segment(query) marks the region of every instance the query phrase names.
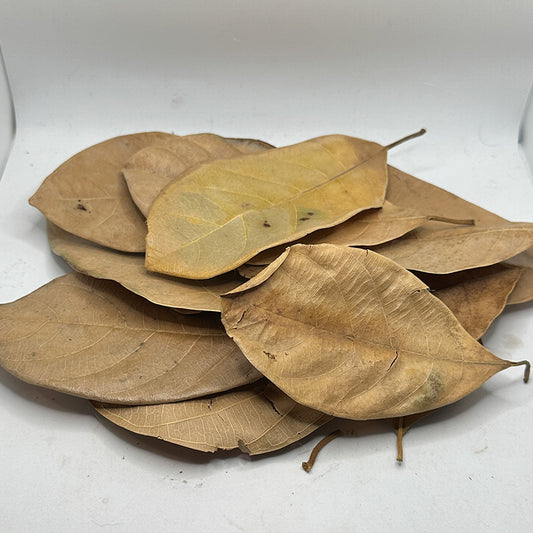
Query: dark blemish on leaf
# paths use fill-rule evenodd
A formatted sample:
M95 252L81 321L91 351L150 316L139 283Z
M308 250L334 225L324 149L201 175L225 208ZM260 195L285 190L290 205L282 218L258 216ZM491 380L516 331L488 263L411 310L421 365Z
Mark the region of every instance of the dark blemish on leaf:
M388 373L392 368L393 366L396 362L399 356L398 352L396 350L395 355L395 357L394 358L390 364L389 367L387 371Z
M264 221L263 224L264 227L271 227L271 225L267 222L269 221Z
M312 216L314 215L314 212L309 211L308 213L307 211L307 215Z
M252 207L252 204L248 202L243 202L241 205L242 208L247 209Z
M276 356L273 354L269 352L263 350L263 353L270 359L275 361L276 360Z
M87 211L87 209L81 202L80 200L77 205L77 208L78 210Z
M208 409L212 409L211 408L213 401L212 399L209 399L207 405Z
M243 319L246 313L246 310L244 310L241 315L239 319L237 321L233 327L235 329L238 325Z
M270 404L272 408L277 414L281 416L281 414L277 409L275 405L272 400L271 400L267 398L267 400Z
M298 220L303 221L309 220L309 217L302 217Z

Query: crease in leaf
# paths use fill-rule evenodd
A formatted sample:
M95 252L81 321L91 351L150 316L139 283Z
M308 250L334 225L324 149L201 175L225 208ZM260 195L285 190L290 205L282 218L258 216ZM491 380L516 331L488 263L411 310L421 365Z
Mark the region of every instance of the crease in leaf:
M208 278L234 269L264 249L299 238L315 230L340 224L361 210L382 206L387 184L386 151L399 143L383 146L372 142L339 135L332 135L314 139L295 145L266 151L260 154L218 161L200 166L166 188L158 197L153 205L148 218L146 265L149 270L192 279ZM398 142L423 134L423 130Z

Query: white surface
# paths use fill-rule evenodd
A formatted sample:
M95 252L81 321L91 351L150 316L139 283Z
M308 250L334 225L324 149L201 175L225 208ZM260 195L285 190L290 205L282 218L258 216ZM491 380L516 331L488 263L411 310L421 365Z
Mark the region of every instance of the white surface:
M84 147L119 134L154 129L182 134L207 131L232 136L260 138L280 146L325 133L346 133L386 143L426 126L428 135L390 152L389 162L512 220L533 221L533 187L516 143L520 117L533 76L532 2L432 1L182 1L174 2L106 1L80 2L1 0L0 39L13 90L18 120L17 138L0 187L0 301L15 300L67 270L48 250L42 215L27 205L27 199L56 166ZM395 463L395 438L386 422L348 424L355 436L335 440L323 451L310 475L299 466L328 428L288 450L253 460L237 453L208 456L130 434L100 420L85 401L31 387L0 371L0 523L2 531L311 531L527 531L532 529L531 498L533 494L533 386L521 383L522 369L507 369L469 397L420 423L405 439L405 462L401 467ZM533 341L533 306L519 305L509 309L484 339L486 346L500 356L515 360L531 357Z

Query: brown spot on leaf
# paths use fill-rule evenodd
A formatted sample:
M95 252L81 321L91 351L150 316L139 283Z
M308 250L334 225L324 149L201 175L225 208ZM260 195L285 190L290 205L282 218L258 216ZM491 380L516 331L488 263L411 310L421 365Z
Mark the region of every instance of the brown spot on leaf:
M271 227L271 225L266 221L264 221L263 224L264 227Z
M87 209L81 202L80 200L77 205L77 208L78 210L87 211Z

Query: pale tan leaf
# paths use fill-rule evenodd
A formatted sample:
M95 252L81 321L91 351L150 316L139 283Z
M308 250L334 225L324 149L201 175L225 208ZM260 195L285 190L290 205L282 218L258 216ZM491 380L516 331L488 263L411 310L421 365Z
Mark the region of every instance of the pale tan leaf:
M212 134L197 134L178 137L173 135L164 141L147 147L135 153L126 163L122 171L133 200L142 213L147 217L153 202L164 187L198 164L214 160L235 157L239 155L259 152L272 147L260 141L243 139L228 139Z
M201 165L187 175L169 185L154 202L148 218L146 265L149 270L189 278L208 278L236 268L264 249L297 239L315 230L336 225L365 209L380 207L383 203L387 181L386 154L391 145L384 147L376 143L339 135L332 135L314 139L290 146L266 151L256 155L223 160Z
M113 423L136 433L150 436L197 450L209 452L239 448L244 452L254 455L274 451L300 440L331 419L331 417L315 410L299 405L271 384L263 385L223 393L210 397L160 405L142 406L117 406L99 403L92 403L99 412Z
M63 258L74 269L84 274L97 278L114 280L129 290L156 304L183 310L210 311L221 311L220 294L229 291L243 282L242 278L233 272L208 280L187 280L146 271L144 264L144 254L129 254L102 247L64 231L48 222L48 238L52 251Z
M465 331L447 307L427 290L427 286L412 274L393 262L370 251L324 244L311 246L295 245L248 282L223 297L223 322L227 331L258 370L296 401L335 416L356 419L369 419L399 417L437 408L460 399L477 388L496 372L515 364L498 358L483 347Z
M507 222L503 221L491 226L480 226L458 227L450 229L436 231L425 227L421 227L398 239L372 248L376 252L393 260L408 269L440 274L444 274L462 270L490 265L506 260L533 246L533 223Z
M115 283L71 273L55 280L17 301L0 306L0 363L5 369L26 382L82 397L115 403L140 404L171 402L229 389L258 380L260 375L248 362L224 331L216 314L181 315L169 309L155 305L131 293Z
M414 229L434 219L434 217L423 215L411 209L396 206L385 200L382 208L367 210L358 214L337 226L316 231L299 239L299 243L306 244L316 244L325 243L350 246L373 246L399 238ZM284 251L287 245L283 245L265 250L247 262L251 265L266 265L270 263ZM460 220L457 223L465 223L468 221Z
M503 310L510 294L513 290L521 274L521 270L517 268L503 268L498 272L479 272L485 269L477 269L473 275L466 277L472 271L461 271L465 275L460 282L438 290L433 294L445 303L468 333L476 339L480 339L495 319ZM428 280L423 280L429 285Z
M109 247L128 252L143 252L145 248L146 224L145 219L133 202L121 172L122 167L133 154L146 146L172 138L174 135L158 132L149 132L116 137L90 147L73 156L49 175L30 199L30 204L37 208L51 221L63 229L78 236Z

